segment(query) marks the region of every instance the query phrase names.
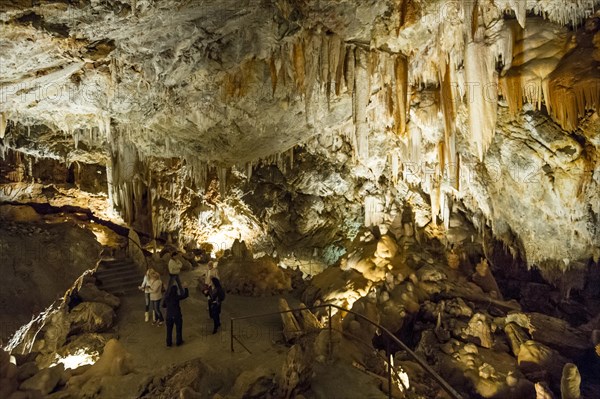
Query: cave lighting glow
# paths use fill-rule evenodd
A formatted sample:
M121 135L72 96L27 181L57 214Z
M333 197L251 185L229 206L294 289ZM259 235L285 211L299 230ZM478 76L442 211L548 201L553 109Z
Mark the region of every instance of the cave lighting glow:
M75 353L62 357L57 355L57 359L52 363L51 367L55 366L61 363L64 365L65 369L75 369L81 366L86 365L93 365L97 361L99 357L99 353L96 351L90 351L86 348L79 348Z
M101 230L91 229L92 233L96 236L96 240L102 245L108 245L110 241L106 233L107 232L105 232Z

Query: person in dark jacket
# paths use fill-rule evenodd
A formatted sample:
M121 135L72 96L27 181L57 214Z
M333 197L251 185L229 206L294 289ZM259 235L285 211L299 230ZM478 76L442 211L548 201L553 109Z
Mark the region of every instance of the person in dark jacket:
M214 326L213 330L213 334L217 334L216 333L221 324L220 321L221 304L225 297L225 293L222 287L218 278L212 276L211 280L211 284L208 288L203 291L204 295L208 297L209 315L213 320Z
M189 292L188 288L184 287L183 294L179 294L177 285L172 285L163 300L163 307L166 308L166 329L167 327L166 343L168 347L172 347L172 334L173 326L176 325L176 345L179 346L183 344L182 334L183 320L180 305L180 301L188 297L189 296Z

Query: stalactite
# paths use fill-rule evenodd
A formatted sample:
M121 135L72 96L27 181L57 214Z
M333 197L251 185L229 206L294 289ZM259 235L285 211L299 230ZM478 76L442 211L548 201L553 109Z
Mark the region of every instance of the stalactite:
M422 133L419 128L414 128L410 130L408 143L409 151L409 158L410 162L416 165L420 163L422 158L421 155L421 149Z
M369 129L367 121L367 108L370 96L369 88L368 63L368 55L366 51L360 48L356 48L355 53L355 57L356 73L355 73L354 107L353 113L355 116L355 132L358 146L357 149L358 159L365 160L369 158Z
M399 160L398 155L396 152L392 152L391 155L391 171L393 185L398 183L399 167Z
M344 76L345 82L349 95L353 95L354 91L355 81L355 51L356 49L354 45L349 45L346 52L346 57L344 61Z
M394 70L396 94L395 111L395 119L396 133L399 135L404 135L406 131L407 116L408 108L408 63L406 58L402 56L397 56L395 60Z
M471 4L472 9L470 11L471 16L470 21L470 26L471 40L475 39L474 38L479 25L479 7L478 0L476 0ZM468 9L463 11L466 15L469 10ZM468 4L463 4L463 7L470 4L471 3L466 3Z
M437 147L437 155L439 168L436 170L435 175L439 178L443 173L446 167L445 146L444 141L439 141Z
M318 69L319 73L318 80L322 88L327 88L325 87L329 80L329 47L330 39L328 34L324 33L321 36L320 46L319 65Z
M525 28L526 20L527 7L527 3L526 1L514 0L509 0L509 4L512 9L515 13L515 15L519 24L523 29Z
M227 175L228 169L225 167L219 167L221 166L217 167L217 175L219 183L219 187L221 195L224 196L226 192L227 188Z
M437 225L437 217L440 212L440 203L441 197L440 183L439 179L432 177L430 195L431 205L432 221L434 225Z
M291 147L289 150L290 168L290 170L292 170L294 166L294 147Z
M271 57L269 64L271 78L272 86L272 94L275 95L275 93L277 86L277 70L276 63L274 57Z
M568 131L573 131L578 128L579 118L584 116L587 110L600 112L600 74L598 74L598 62L588 54L593 49L589 47L583 47L576 50L564 58L553 72L548 75L546 103L548 111L562 128Z
M326 85L326 95L328 106L330 105L330 98L332 90L332 85L337 85L333 88L337 94L338 91L337 86L338 80L337 75L338 69L340 62L340 48L343 46L341 38L335 34L330 37L329 42L329 54L328 59L329 63L328 68L328 73Z
M454 126L455 115L454 104L455 102L452 90L450 68L450 64L446 62L444 75L441 80L440 91L441 107L444 118L444 152L443 154L445 167L442 167L442 171L447 170L448 178L454 188L458 188L458 166L455 139L455 124Z
M320 63L322 40L322 35L313 33L309 36L306 48L306 62L305 66L306 72L306 78L307 82L305 102L307 118L310 116L310 107L312 100L314 89L318 86L320 71Z
M0 113L0 139L3 139L5 136L6 129L7 123L7 119L5 113Z
M335 91L336 95L340 95L342 91L342 82L344 77L345 69L346 56L347 52L347 47L344 43L340 43L340 51L336 68L335 81Z
M306 63L305 54L305 44L304 40L300 40L293 44L293 64L295 75L295 82L297 89L300 93L305 93L305 80L306 74L305 67Z
M452 203L452 199L447 193L443 193L441 194L442 198L442 217L444 222L444 226L446 230L448 230L450 226L450 222Z
M467 91L467 106L469 113L469 128L470 134L477 147L479 159L483 161L483 156L492 140L495 132L497 109L497 78L495 68L494 56L490 48L482 41L478 41L467 44L465 54L465 77L467 82L470 82Z
M377 198L372 196L366 196L364 205L365 219L364 223L367 228L376 224L377 224L377 220L378 208L379 202Z
M250 181L252 176L253 170L253 165L252 161L248 162L247 161L246 167L246 171L247 181Z

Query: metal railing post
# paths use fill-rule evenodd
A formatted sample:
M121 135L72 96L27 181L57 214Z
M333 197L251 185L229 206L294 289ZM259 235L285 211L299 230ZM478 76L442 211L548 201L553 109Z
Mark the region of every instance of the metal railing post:
M331 305L330 303L328 307L329 329L329 351L330 361L332 358L333 351L332 336L332 318L331 313L332 313L331 309Z
M232 318L230 318L230 346L231 352L234 352L234 319Z
M388 372L388 398L391 399L393 398L392 389L392 354L390 348L390 342L388 338L386 347L387 346L386 350L387 354Z
M429 374L439 385L444 390L454 399L462 399L461 395L430 366L405 344L386 328L373 321L361 314L334 304L329 303L310 307L306 307L275 312L237 317L234 320L244 320L252 318L263 317L274 315L279 315L296 311L310 310L328 308L329 322L329 352L332 356L333 349L332 330L333 330L332 319L332 308L336 308L341 312L346 312L362 319L381 330L383 334L387 337L387 360L389 364L388 371L388 385L390 392L388 397L393 398L392 389L392 378L391 373L396 371L391 369L392 360L391 343L393 342L403 350ZM233 335L233 317L231 323L231 349L233 352L233 340L236 339L244 349L251 353L243 344L240 340ZM403 380L396 374L400 382Z

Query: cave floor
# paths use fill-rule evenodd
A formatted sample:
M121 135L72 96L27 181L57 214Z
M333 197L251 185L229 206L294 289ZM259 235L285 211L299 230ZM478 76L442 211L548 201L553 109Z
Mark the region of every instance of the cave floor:
M131 385L120 379L121 388L119 395L123 397L137 397L141 382L148 376L160 374L169 368L193 359L200 359L219 375L222 382L214 385L216 390L226 392L233 386L237 376L245 371L254 370L260 365L267 373L275 374L279 372L286 358L288 349L283 339L281 317L277 315L236 321L234 325L234 334L249 350L244 349L236 340L234 344L235 352L230 351L230 318L278 311L278 296L268 297L246 297L228 294L222 306L221 321L222 325L217 334L212 334L213 324L208 314L206 298L197 290L195 282L202 273L201 269L182 273L182 281L187 284L190 291L190 296L181 303L184 322L183 329L183 346L166 347L166 329L144 321L144 299L142 294L121 296L121 305L117 311L118 320L116 328L120 341L132 356L134 374L139 378L131 378ZM291 306L297 306L299 301L289 295L284 295ZM211 397L216 391L199 393ZM110 396L117 392L106 392Z

